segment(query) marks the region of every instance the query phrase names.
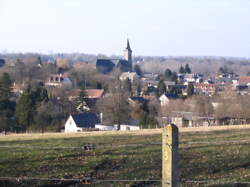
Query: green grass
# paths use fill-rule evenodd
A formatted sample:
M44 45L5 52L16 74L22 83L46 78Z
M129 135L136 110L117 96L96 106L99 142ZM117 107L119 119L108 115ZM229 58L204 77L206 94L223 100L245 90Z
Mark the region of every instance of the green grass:
M130 180L138 179L157 180L161 179L161 145L144 145L123 147L123 145L134 143L139 144L161 143L161 135L127 135L116 135L62 138L48 138L27 140L20 138L21 139L2 138L0 140L0 145L21 146L26 146L26 148L0 148L0 177L26 177L57 178L81 178L88 177L92 179L109 180L125 179ZM180 147L179 151L180 155L180 175L182 181L209 181L202 184L190 183L182 183L182 186L247 186L238 184L237 183L250 181L250 142L242 144L232 143L225 144L215 143L219 141L225 141L250 140L250 131L243 129L238 130L203 132L186 132L180 133ZM161 182L123 182L119 183L99 182L94 186L125 186L126 183L130 186L161 186ZM37 182L1 182L0 186L37 186ZM80 147L88 143L92 143L96 144L96 149L89 151L78 149L59 149L61 147ZM33 149L32 147L41 147L45 148L58 147L58 149ZM184 144L189 142L208 142L205 144ZM48 184L48 182L39 182L41 186Z

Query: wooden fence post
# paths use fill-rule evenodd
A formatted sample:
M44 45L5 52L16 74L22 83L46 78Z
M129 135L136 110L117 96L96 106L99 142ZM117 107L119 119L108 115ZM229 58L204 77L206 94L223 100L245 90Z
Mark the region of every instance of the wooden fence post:
M179 186L179 182L178 163L178 128L175 124L171 124L164 127L162 137L162 187L175 187Z

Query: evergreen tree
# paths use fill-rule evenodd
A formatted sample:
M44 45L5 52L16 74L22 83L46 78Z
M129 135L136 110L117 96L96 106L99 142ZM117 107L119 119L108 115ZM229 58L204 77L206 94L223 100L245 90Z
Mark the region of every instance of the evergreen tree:
M25 130L32 124L34 109L34 103L32 95L30 91L31 90L25 90L27 91L23 93L17 103L16 110L16 117L18 125L18 126L20 129L21 130Z
M183 66L181 66L179 70L179 73L184 74L186 72Z
M188 84L187 90L187 94L188 96L192 96L194 93L194 85L192 84Z
M45 88L39 87L35 90L33 91L30 85L29 85L26 90L21 96L17 103L16 110L16 119L20 130L25 130L31 126L32 124L37 111L36 112L37 107L39 107L42 102L46 102L45 103L49 101L47 90Z
M89 105L88 107L89 102L87 98L86 97L86 93L84 89L81 89L81 90L78 97L77 106L76 108L78 112L80 112L89 111L90 109Z
M172 81L177 82L178 78L178 77L176 72L172 72L171 79Z
M172 71L170 69L166 69L165 72L165 79L169 81L173 80L172 79Z
M163 94L166 93L166 86L163 80L160 80L158 83L158 85L156 91L156 96L159 97Z
M5 131L10 130L13 128L14 122L13 120L15 103L11 101L11 80L8 73L4 73L0 79L0 122L1 120L0 127L0 131Z
M8 100L10 98L11 94L11 80L8 73L4 73L0 79L0 100Z
M190 74L191 72L191 70L188 63L187 65L186 63L185 68L185 73Z

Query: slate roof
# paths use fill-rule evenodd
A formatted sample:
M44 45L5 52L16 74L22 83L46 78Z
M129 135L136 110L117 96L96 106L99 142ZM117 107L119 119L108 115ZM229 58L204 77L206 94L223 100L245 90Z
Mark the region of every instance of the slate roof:
M71 115L77 126L77 127L86 128L95 128L95 124L96 124L100 122L96 114L95 113L87 112L86 113L82 113L76 114Z
M111 72L115 66L115 64L109 59L97 59L96 64L97 69L99 73L101 73L105 74Z
M100 73L107 74L111 72L115 67L119 68L120 70L124 72L128 71L132 71L131 70L132 67L131 67L127 60L117 59L97 59L96 64L97 71Z
M177 99L178 97L178 95L176 94L168 93L163 94L168 98L171 99Z

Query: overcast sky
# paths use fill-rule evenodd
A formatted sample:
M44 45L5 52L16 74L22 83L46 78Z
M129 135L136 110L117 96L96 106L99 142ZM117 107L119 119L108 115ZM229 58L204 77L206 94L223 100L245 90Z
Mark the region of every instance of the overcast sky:
M135 55L176 56L223 56L250 57L250 0L0 0L0 51L17 52L40 52L44 53L55 52L73 52L112 54L120 55L125 46L127 35L129 38Z

